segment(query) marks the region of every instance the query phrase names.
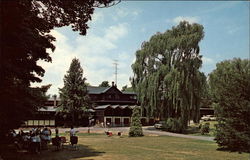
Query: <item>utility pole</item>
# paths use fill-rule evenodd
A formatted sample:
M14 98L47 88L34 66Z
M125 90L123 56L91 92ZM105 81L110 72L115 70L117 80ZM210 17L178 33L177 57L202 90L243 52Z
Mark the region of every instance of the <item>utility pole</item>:
M117 87L117 73L118 75L117 71L118 61L116 60L114 60L114 63L113 63L115 67L115 73L114 71L115 77L115 84Z

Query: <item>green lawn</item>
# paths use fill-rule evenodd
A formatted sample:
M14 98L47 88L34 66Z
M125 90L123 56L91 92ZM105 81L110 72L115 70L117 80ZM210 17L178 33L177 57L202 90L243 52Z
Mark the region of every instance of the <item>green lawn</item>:
M55 151L55 147L50 145L49 150L42 151L40 154L15 153L6 151L4 154L11 159L23 159L28 160L32 159L37 160L69 160L73 159L98 160L139 160L137 159L146 160L167 160L165 159L174 160L221 160L219 159L228 160L248 160L249 154L244 153L242 154L234 153L223 151L216 151L217 144L213 142L181 138L172 137L164 136L148 136L135 138L131 138L126 136L120 138L119 136L108 137L102 134L83 134L79 133L79 150L75 151L70 148L67 148L59 151Z
M188 134L192 135L205 136L215 136L215 125L219 122L215 121L204 121L199 123L203 125L206 123L210 123L210 129L209 133L203 135L201 134L199 128L198 130L199 124L192 124L190 125L188 130L187 133Z

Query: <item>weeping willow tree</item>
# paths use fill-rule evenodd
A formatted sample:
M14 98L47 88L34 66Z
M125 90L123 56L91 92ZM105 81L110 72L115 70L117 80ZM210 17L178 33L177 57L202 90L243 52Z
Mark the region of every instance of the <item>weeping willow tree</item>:
M183 128L187 127L189 120L194 120L196 123L199 119L199 108L204 85L205 85L206 79L205 75L199 71L202 64L201 55L199 55L199 42L204 38L203 26L195 23L193 24L184 21L170 30L168 30L164 33L158 33L152 36L149 41L142 44L141 49L136 52L136 60L132 67L134 75L131 79L133 87L138 94L139 101L146 112L148 116L153 116L162 119L171 118L175 118L181 121Z

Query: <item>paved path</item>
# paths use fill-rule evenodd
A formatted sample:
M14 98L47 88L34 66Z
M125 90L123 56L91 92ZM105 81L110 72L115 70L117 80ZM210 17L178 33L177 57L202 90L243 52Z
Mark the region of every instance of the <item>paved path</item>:
M210 141L214 141L214 137L200 136L196 136L181 134L168 132L154 129L153 127L148 127L143 129L144 133L148 133L152 134L161 135L171 136L178 137L187 138L196 139Z
M170 136L186 138L202 140L209 141L214 141L214 137L200 136L196 136L181 134L174 133L158 130L156 129L152 126L146 126L148 127L143 127L143 133L146 135L161 135ZM91 133L104 133L109 130L115 132L121 131L124 134L128 134L129 130L129 127L117 127L107 128L89 127L79 127L81 128L76 128L76 130L83 133L87 133L89 128ZM71 130L68 128L59 128L60 132L63 132ZM54 130L53 128L52 131Z

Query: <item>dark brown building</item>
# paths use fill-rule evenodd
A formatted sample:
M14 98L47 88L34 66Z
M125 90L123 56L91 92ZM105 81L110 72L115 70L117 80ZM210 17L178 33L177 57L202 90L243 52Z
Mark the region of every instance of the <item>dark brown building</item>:
M95 111L94 117L96 124L98 124L102 126L129 126L131 119L132 111L134 107L138 105L137 102L136 94L132 92L121 92L113 83L111 87L95 87L89 86L88 89L89 95L92 103L92 107Z
M56 124L56 118L55 114L56 112L56 108L60 100L55 97L51 97L53 98L49 98L45 103L44 107L39 109L38 112L34 113L34 114L27 118L24 125L27 126L55 126Z
M108 123L110 127L111 126L127 126L130 124L132 112L133 108L137 105L137 101L136 94L132 92L121 92L113 83L111 87L102 87L88 86L87 88L91 103L91 105L89 110L90 114L89 118L84 117L84 119L82 119L80 124L87 127L90 123L94 124L98 124L106 127ZM56 109L59 103L60 99L55 97L49 99L45 104L44 108L42 108L36 113L26 121L26 126L55 126L53 125L61 126L65 125L69 120L63 118L57 115L56 114Z

